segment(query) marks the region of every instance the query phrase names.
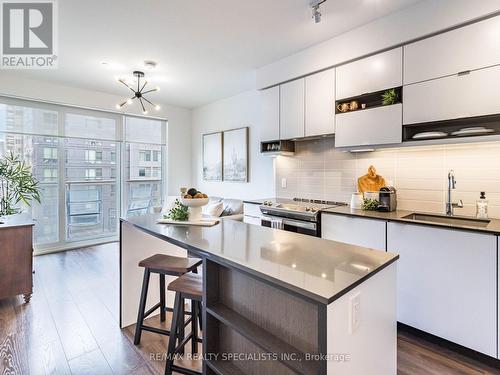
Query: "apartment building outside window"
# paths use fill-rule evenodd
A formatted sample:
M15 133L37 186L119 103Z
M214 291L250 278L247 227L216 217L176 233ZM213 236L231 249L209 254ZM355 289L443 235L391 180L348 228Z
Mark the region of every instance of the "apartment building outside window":
M165 138L161 128L153 121L140 121L136 118L126 118L125 137L128 141L125 145L125 170L124 205L123 210L128 216L139 215L151 212L154 206L160 206L162 199L162 193L164 186L163 170L162 157L165 153L165 146L157 141Z
M166 125L164 121L124 116L96 111L91 111L6 98L0 98L0 155L10 152L20 155L31 168L40 183L42 203L24 209L37 220L34 229L35 250L62 248L81 242L87 244L91 241L95 243L118 239L118 217L151 212L153 207L161 204L165 186L165 166L160 162L165 151Z
M58 149L54 147L44 147L43 150L43 157L44 161L56 161L58 158Z

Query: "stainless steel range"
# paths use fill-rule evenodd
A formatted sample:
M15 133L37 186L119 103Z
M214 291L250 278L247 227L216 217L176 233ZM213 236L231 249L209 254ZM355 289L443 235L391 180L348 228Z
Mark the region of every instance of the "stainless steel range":
M261 224L263 226L315 236L321 238L321 217L320 212L325 209L340 206L347 205L346 203L340 202L295 198L291 200L266 201L259 207L262 213Z

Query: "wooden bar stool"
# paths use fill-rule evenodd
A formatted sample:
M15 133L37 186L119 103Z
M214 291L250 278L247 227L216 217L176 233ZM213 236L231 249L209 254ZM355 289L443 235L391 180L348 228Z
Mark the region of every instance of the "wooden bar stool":
M165 276L180 276L189 272L197 273L197 267L202 264L202 259L178 257L161 254L156 254L139 262L139 266L145 268L144 274L137 322L134 340L134 344L139 345L141 338L142 330L144 330L164 335L170 335L171 331L148 326L144 324L144 319L160 307L160 321L165 321L166 317L166 311L173 311L173 309L166 307ZM149 310L145 312L150 277L151 273L159 274L160 286L160 302L156 304ZM185 313L183 309L182 314L182 319L184 319ZM186 325L194 318L191 316ZM184 324L182 324L182 331L183 333Z
M201 328L201 309L203 297L202 296L203 285L202 276L198 274L189 273L180 277L169 284L168 290L176 292L174 306L172 324L167 353L167 358L165 370L166 375L172 374L172 371L179 373L190 375L197 375L202 373L189 369L174 365L174 358L175 354L182 353L186 344L191 340L191 350L193 355L198 352L197 344L203 341L198 336L198 321ZM192 312L191 321L191 333L184 338L183 310L185 303L185 299L191 300L191 308Z

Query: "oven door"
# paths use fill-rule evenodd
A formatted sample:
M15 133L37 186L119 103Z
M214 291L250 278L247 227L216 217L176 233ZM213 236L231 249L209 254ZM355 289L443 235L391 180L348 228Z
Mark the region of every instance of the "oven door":
M311 222L293 219L286 218L275 216L265 215L261 217L261 225L267 227L271 228L280 229L287 231L303 234L319 237L318 224L315 222Z

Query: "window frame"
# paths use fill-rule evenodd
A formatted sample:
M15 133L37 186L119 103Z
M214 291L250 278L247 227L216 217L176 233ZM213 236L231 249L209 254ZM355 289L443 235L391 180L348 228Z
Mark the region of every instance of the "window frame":
M114 193L116 200L116 218L124 214L125 182L125 150L127 141L125 138L127 118L135 118L159 121L161 128L161 139L156 139L151 142L161 145L161 198L162 202L166 194L168 182L167 165L167 135L168 119L148 117L98 109L86 108L55 103L50 103L41 101L8 97L0 95L0 105L23 107L27 110L34 109L49 111L43 114L43 119L50 115L54 121L57 115L57 131L55 125L47 128L47 120L39 120L38 124L34 119L31 128L17 127L12 131L7 128L0 128L0 133L9 134L17 134L25 136L39 136L45 139L59 138L59 143L45 147L55 149L50 160L54 160L54 166L57 176L52 183L56 183L57 189L54 193L58 199L58 242L35 245L35 253L40 254L69 249L82 246L87 246L100 243L118 240L118 234L114 237L96 238L91 240L70 242L66 239L66 184L67 180L66 171L67 158L63 140L67 138L77 138L95 142L95 145L87 145L87 148L99 147L99 138L66 135L65 130L67 114L76 114L100 118L109 118L114 119L115 133L115 140L103 139L101 140L116 142L116 151L112 157L111 163L115 165L116 177L110 177L116 181ZM87 167L92 167L100 165L96 153L96 161ZM94 178L98 182L103 181L104 177ZM149 159L153 159L152 153Z

